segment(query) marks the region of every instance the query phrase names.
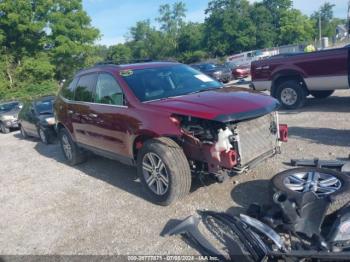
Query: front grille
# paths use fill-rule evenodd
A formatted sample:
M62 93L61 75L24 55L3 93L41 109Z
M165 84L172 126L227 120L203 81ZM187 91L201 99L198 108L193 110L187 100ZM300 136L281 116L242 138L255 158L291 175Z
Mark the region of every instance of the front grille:
M246 165L250 162L272 150L276 149L278 142L278 132L277 113L273 112L264 116L251 120L240 122L236 125L236 129L235 130L238 135L238 149L240 157L240 166L242 167Z

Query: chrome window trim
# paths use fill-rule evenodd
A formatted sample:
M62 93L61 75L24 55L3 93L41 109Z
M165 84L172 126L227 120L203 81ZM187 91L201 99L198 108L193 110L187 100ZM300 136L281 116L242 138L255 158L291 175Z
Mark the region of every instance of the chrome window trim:
M120 108L129 108L128 106L122 105L118 105L106 104L91 102L78 101L70 100L66 98L65 98L60 94L59 93L60 98L64 101L71 104L76 104L89 105L93 104L94 105L99 105L115 107Z

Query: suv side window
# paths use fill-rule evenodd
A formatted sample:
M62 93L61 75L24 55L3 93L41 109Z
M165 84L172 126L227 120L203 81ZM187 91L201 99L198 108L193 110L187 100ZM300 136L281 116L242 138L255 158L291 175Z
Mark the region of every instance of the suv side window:
M74 100L74 92L76 85L78 81L78 78L74 78L72 82L67 81L65 85L62 87L61 91L61 95L65 98L69 100Z
M100 74L99 74L96 87L95 100L96 103L115 105L124 105L124 96L120 86L119 85L116 80L112 75L106 73L102 73Z
M88 102L92 102L93 98L93 94L96 82L97 74L89 74L81 76L78 82L75 92L75 100L77 101Z

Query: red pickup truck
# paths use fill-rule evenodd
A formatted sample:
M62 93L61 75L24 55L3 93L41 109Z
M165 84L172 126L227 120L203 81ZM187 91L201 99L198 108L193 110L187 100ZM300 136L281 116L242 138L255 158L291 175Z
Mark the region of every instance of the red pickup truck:
M307 53L281 54L264 60L254 61L251 66L252 83L251 87L256 90L270 90L271 95L279 100L283 107L287 109L294 109L302 107L306 101L306 97L310 94L316 98L324 98L329 96L337 89L348 89L350 85L350 76L349 72L350 56L350 46L341 48L324 50L315 52Z

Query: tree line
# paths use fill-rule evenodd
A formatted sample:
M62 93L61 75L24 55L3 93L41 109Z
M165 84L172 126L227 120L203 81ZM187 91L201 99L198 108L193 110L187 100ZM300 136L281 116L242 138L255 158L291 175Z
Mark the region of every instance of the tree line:
M303 15L300 10L293 8L292 0L265 0L251 4L246 0L211 0L205 12L205 21L201 23L186 22L186 4L180 1L171 5L167 4L159 6L159 14L156 20L156 25L150 20L139 21L129 29L125 43L108 47L94 44L101 36L99 30L92 27L90 18L83 9L82 0L2 0L0 4L0 41L1 45L0 56L0 100L12 98L26 98L56 92L60 81L70 78L76 70L104 60L119 62L148 58L157 60L166 59L174 59L186 63L192 63L211 57L220 57L244 51L289 44L304 43L312 43L318 36L319 16L321 16L323 36L333 37L337 25L346 21L333 17L333 5L326 3L310 16Z

